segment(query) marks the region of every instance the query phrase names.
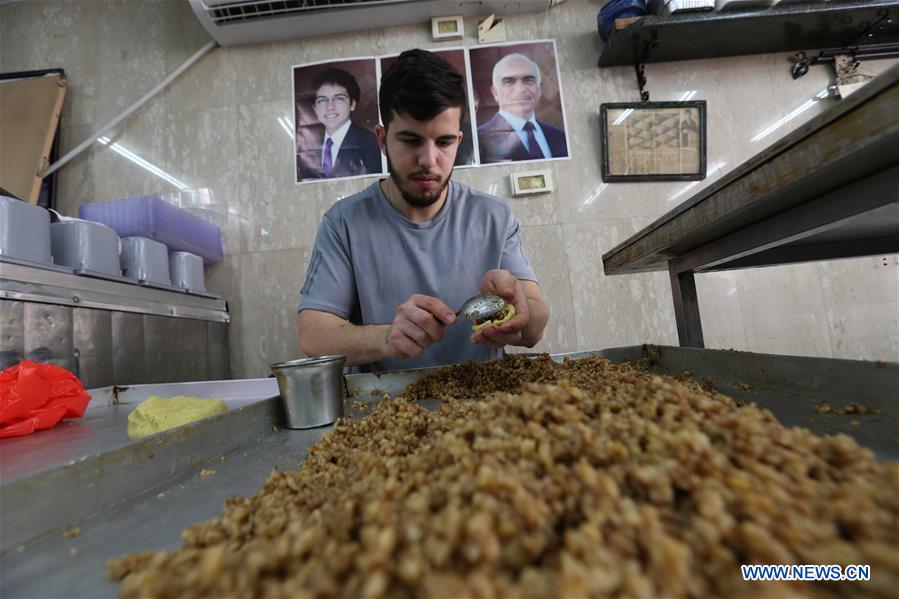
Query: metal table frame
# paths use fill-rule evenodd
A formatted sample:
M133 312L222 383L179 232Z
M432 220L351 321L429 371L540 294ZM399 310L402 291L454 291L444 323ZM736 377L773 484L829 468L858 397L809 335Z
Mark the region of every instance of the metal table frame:
M682 347L705 347L694 273L893 253L899 253L899 114L899 64L833 108L791 133L610 251L602 256L606 275L667 270L670 277L679 342Z

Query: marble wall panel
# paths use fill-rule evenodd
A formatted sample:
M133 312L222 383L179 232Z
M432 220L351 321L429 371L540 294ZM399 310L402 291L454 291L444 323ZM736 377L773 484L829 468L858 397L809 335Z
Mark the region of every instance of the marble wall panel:
M167 73L172 72L178 67L201 47L211 40L209 35L201 23L195 16L189 2L163 2L161 9L163 13L162 18L166 24L164 32L164 44Z
M253 186L241 185L244 201L243 209L249 221L244 230L244 250L249 251L268 251L292 248L312 247L323 214L340 196L330 198L312 194L305 194L302 185L290 190L278 189L251 191Z
M96 156L96 152L100 151L100 145L96 144L76 157L57 172L57 210L65 216L77 216L78 208L81 204L90 203L97 200L96 190L97 180L96 170L98 163ZM61 149L63 153L75 147L87 138L92 132L90 126L79 126L75 127L64 127L60 130L61 140Z
M786 266L742 270L735 273L739 311L734 312L742 319L748 342L753 351L811 356L831 355L830 345L819 276L812 265L790 265ZM700 297L700 310L703 301ZM706 303L714 300L710 297Z
M242 53L231 48L216 47L208 53L174 81L163 91L156 103L163 105L167 112L192 112L196 110L236 105L240 87L238 83L235 55ZM162 2L166 24L164 43L166 74L173 72L201 48L212 40L197 18L188 2Z
M740 311L736 271L721 271L723 272L702 273L695 275L695 280L703 330L704 343L707 348L721 349L744 348L748 345L746 333Z
M555 170L560 162L549 162L545 163L531 163L526 166L514 166L500 165L487 167L456 169L452 177L483 192L506 198L521 226L534 226L560 223L561 219L558 200L554 194L542 194L513 197L510 179L510 174L536 170L550 170L555 185L557 186L559 178Z
M209 187L218 193L233 193L237 186L239 173L243 168L234 168L240 164L234 159L239 158L238 111L236 106L210 108L188 112L169 112L164 123L159 124L157 131L164 141L162 161L165 169L173 176L186 183L189 188Z
M241 316L230 326L239 328L238 346L232 346L232 375L237 378L264 377L270 374L269 366L274 363L303 356L298 339L296 309L311 250L304 248L245 254L238 260Z
M65 69L68 82L67 96L61 116L63 122L73 126L86 125L102 125L113 118L156 84L165 75L164 33L166 25L163 9L166 2L130 2L123 0L107 0L87 2L15 2L3 6L2 20L4 28L0 66L3 72L57 68ZM97 52L102 47L107 51Z
M572 297L571 284L567 268L558 267L569 262L564 241L563 227L557 224L547 225L522 227L522 234L527 252L539 281L540 288L551 309L550 320L542 340L533 349L515 348L514 351L543 352L557 353L566 351L576 343L575 313L572 309Z
M833 356L842 358L883 359L899 362L899 256L893 255L843 260L811 265L819 273L824 316L832 343Z
M177 189L176 185L158 175L153 169L168 170L165 142L165 128L160 119L150 118L144 119L140 117L124 122L106 135L109 141L106 145L96 141L91 147L88 159L93 162L94 184L92 202L143 194L157 194ZM184 176L182 171L168 174L177 179Z
M242 164L241 179L244 184L255 186L254 191L262 192L277 189L296 189L293 129L294 119L291 100L239 105L237 111L237 131L239 139L238 155Z
M238 103L240 81L233 57L238 51L231 48L216 47L208 52L169 85L160 96L159 102L163 103L168 111L179 113L192 112L200 110L233 106ZM208 39L194 44L188 55L183 57L181 64L207 43ZM166 57L167 62L172 62L174 55L179 57L183 54L180 50ZM179 67L180 63L167 68L167 73ZM195 20L192 14L189 18Z
M164 141L162 160L163 168L186 185L189 190L205 190L199 194L184 193L178 195L184 208L205 212L217 224L223 228L223 241L225 252L231 254L241 252L244 224L239 209L239 190L241 167L239 161L238 109L235 105L187 112L169 113L160 131Z
M696 277L699 302L706 347L737 348L761 352L871 360L899 358L899 263L896 256L879 256L855 259L701 274Z
M567 252L577 335L576 347L568 349L574 351L649 343L678 345L668 277L667 273L649 273L636 275L605 277L601 257L604 252L629 236L637 224L630 219L602 223L564 224L562 230Z
M307 40L289 40L272 43L254 44L237 48L228 57L233 66L239 84L235 90L236 100L241 104L270 103L276 101L292 103L292 66L305 62ZM289 111L291 123L293 118Z
M240 324L243 314L240 291L240 264L241 254L225 255L224 260L205 269L206 289L226 300L231 320L228 326L229 346L231 348L229 365L233 377L238 367L239 359L238 347L241 348L242 338Z

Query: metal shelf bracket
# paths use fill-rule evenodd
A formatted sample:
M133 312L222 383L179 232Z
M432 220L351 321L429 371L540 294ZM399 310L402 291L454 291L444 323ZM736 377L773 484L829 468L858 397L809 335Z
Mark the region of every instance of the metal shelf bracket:
M649 50L657 46L658 42L654 33L652 39L644 44L638 55L637 61L634 66L641 102L648 102L650 98L649 93L645 88L647 82L645 74L645 64L649 54Z
M848 55L852 57L853 68L858 67L862 58L871 59L895 57L899 56L899 43L871 44L861 47L872 40L878 32L882 31L893 22L889 9L883 8L876 13L876 18L873 22L865 21L861 23L859 35L838 49L821 50L815 57L809 57L805 51L796 52L792 58L791 74L794 80L803 77L808 71L810 66L834 62L836 55Z

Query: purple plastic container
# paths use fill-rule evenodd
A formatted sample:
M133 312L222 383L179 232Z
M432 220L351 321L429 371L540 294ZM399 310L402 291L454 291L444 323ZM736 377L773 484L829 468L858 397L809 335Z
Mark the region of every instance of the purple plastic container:
M126 198L82 205L78 208L81 219L102 223L112 228L122 237L146 237L164 244L172 251L186 251L201 256L207 265L221 261L223 257L223 251L220 228L194 215L155 196L137 196Z

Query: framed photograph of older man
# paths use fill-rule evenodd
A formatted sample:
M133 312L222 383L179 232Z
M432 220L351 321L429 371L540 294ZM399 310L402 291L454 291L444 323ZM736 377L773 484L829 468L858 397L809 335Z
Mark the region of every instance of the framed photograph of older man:
M554 40L540 40L526 43L516 42L477 47L469 49L476 115L478 152L481 164L491 164L569 158L569 150L564 104Z
M384 162L374 131L378 121L377 84L378 78L378 62L374 57L336 60L293 66L293 88L296 149L295 153L296 179L298 183L331 179L378 175L384 172Z
M457 151L454 167L461 168L477 165L474 142L475 132L472 123L471 107L469 103L465 108L465 113L461 125L463 137ZM464 79L468 97L471 98L471 81L467 55L463 47L449 48L434 49L430 51L448 62ZM399 54L381 57L380 72L382 76L394 64Z

